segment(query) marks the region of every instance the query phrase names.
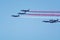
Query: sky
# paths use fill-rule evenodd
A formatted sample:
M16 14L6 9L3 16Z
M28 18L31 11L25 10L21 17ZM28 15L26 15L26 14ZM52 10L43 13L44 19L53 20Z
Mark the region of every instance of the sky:
M45 23L41 21L44 20L52 19L53 18L51 17L52 18L46 17L40 18L42 17L36 18L32 18L28 16L25 16L25 18L24 17L20 17L16 18L10 16L14 14L15 14L19 12L20 12L21 9L25 9L36 10L58 10L59 12L60 8L60 4L59 6L60 2L60 0L0 0L0 40L60 40L60 23L56 23L50 24L52 23ZM57 17L53 17L55 20L56 18ZM26 17L27 17L28 17L27 19ZM59 18L58 16L57 18Z

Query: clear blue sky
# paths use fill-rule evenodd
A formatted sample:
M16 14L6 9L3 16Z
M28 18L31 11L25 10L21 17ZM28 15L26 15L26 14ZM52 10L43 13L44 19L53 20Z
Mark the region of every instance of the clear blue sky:
M50 24L41 22L43 19L39 18L19 18L21 17L17 18L12 18L11 15L13 14L17 14L15 13L20 12L21 9L25 9L38 10L60 10L60 0L0 0L0 40L60 40L60 23L56 23L52 24L48 23Z

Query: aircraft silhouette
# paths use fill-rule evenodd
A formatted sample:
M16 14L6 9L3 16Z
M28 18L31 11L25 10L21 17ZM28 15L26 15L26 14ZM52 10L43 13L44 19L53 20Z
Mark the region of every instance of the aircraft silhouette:
M53 23L60 22L58 19L54 20L53 19L48 21L42 21L44 22L48 23L46 22Z
M17 13L23 15L23 14L27 14L25 13Z
M19 15L12 15L12 17L19 17Z
M25 13L31 11L29 9L27 10L20 10Z

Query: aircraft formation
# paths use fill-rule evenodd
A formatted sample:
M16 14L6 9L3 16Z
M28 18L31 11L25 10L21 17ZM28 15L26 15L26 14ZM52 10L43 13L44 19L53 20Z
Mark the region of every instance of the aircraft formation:
M12 17L19 17L21 15L26 15L27 12L35 12L46 13L60 13L60 11L30 11L29 9L27 10L22 10L21 9L22 13L20 12L16 14L18 15L12 15ZM60 16L60 14L27 14L30 15L41 16ZM60 22L59 19L52 19L50 20L44 20L41 22L50 23L55 23Z
M20 10L24 13L19 12L21 13L16 13L19 15L12 15L12 17L19 17L21 15L27 14L25 13L30 11L28 10Z
M49 21L45 20L42 22L49 23L55 23L60 22L58 19L53 20L55 19L50 19L52 20L47 20Z

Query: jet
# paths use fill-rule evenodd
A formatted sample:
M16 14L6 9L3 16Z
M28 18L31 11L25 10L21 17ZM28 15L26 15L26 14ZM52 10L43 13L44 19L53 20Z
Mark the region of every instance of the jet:
M19 17L19 15L12 15L12 17Z
M18 15L21 15L19 16L24 15L27 13L18 13Z
M27 10L20 10L25 13L31 11L29 9Z
M48 21L42 21L44 22L48 23L46 22L53 23L60 22L58 19L54 20L53 19Z
M23 14L27 14L25 13L17 13L23 15Z

